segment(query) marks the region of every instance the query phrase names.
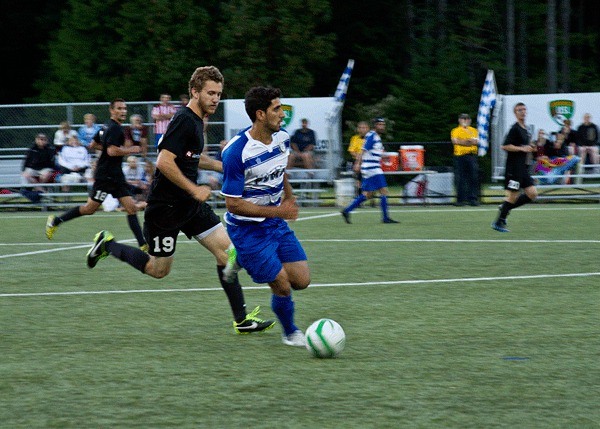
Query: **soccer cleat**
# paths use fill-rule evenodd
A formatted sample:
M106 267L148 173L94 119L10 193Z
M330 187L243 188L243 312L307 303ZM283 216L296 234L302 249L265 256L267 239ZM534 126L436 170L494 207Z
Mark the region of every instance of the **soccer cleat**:
M277 323L273 320L263 320L257 317L260 310L258 305L252 312L248 314L242 322L238 323L234 321L233 324L234 330L239 334L248 334L254 332L263 332L273 327Z
M107 251L105 246L108 241L114 240L114 236L108 231L104 230L96 234L93 245L87 253L87 264L90 269L95 267L98 262L108 256L109 252Z
M146 253L148 253L149 249L149 245L146 243L141 246L140 245L140 250L141 250Z
M232 244L226 251L228 255L228 260L226 265L223 270L223 281L229 283L233 283L235 280L237 275L242 268L237 261L237 252L234 246Z
M492 222L491 226L494 230L505 233L507 232L511 232L507 229L506 224L506 223L502 221L494 221L496 222Z
M344 219L347 224L351 224L350 217L350 213L344 212L346 211L341 211L341 213Z
M306 340L305 336L303 332L299 330L297 330L292 333L288 335L283 335L282 340L283 344L291 346L300 347L305 347L306 345Z
M47 219L45 233L46 233L46 237L50 240L52 239L58 227L54 225L55 216L54 215L50 215Z
M387 218L382 220L382 223L391 224L397 224L401 222L394 220L390 218Z

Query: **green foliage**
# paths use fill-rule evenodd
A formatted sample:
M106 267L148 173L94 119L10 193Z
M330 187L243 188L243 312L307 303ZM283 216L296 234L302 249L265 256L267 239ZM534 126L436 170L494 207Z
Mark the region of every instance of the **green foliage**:
M217 55L222 66L222 70L227 79L226 92L230 98L242 98L250 87L259 85L280 87L286 97L298 97L310 95L310 90L314 84L314 68L324 66L333 56L335 35L322 29L330 20L330 10L328 1L291 0L284 2L257 0L233 0L223 3L222 7L224 26L228 31L222 31L218 42L219 48Z

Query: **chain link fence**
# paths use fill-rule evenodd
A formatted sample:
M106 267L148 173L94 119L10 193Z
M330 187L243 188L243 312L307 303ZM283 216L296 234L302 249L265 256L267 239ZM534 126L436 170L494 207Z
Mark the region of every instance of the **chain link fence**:
M95 114L98 124L107 123L110 117L108 109L109 102L100 102L96 103L76 103L0 105L0 155L8 156L13 155L23 155L23 149L33 146L36 134L44 132L52 143L54 134L59 128L59 124L63 121L68 121L73 129L77 130L84 125L83 116L88 113ZM127 102L128 110L128 118L135 113L141 115L149 131L149 148L155 147L154 128L154 123L151 117L152 107L160 102L156 101L143 101L141 102ZM209 150L217 150L220 142L225 137L224 126L223 108L221 104L216 113L211 116L207 131ZM149 154L156 152L149 150Z

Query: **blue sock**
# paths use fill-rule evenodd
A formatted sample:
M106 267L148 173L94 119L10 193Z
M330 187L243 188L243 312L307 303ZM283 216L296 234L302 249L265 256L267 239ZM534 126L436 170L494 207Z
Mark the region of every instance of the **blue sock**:
M363 202L367 199L366 198L363 194L360 194L359 196L355 198L353 202L347 207L344 210L345 213L349 213L350 212L356 208Z
M294 322L294 303L291 296L283 297L272 294L271 307L278 318L283 328L284 332L286 336L292 333L298 329Z
M380 204L383 215L383 220L388 219L388 207L387 196L381 195L380 198Z

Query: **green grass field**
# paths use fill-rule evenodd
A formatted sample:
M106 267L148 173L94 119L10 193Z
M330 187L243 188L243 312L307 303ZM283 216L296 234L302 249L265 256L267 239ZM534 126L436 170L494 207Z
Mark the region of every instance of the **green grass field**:
M353 225L345 225L336 209L302 209L300 220L292 224L308 254L314 285L294 294L297 324L304 329L317 318L328 317L340 322L347 334L347 348L338 359L321 360L310 357L306 350L281 345L279 326L260 335L236 336L232 330L230 309L217 281L214 259L199 244L180 237L173 272L163 280L149 279L111 256L91 271L85 265L85 254L97 229L111 229L118 239L133 239L123 214L99 214L62 225L52 243L44 238L45 213L0 213L0 428L242 428L580 428L600 426L600 287L600 205L538 205L518 209L509 217L510 234L500 234L489 228L497 206L469 208L439 207L394 207L392 215L400 225L381 225L377 209L360 209L353 214ZM252 283L245 273L241 274L248 306L262 305L262 316L271 317L269 288Z

